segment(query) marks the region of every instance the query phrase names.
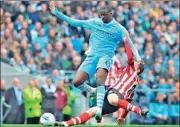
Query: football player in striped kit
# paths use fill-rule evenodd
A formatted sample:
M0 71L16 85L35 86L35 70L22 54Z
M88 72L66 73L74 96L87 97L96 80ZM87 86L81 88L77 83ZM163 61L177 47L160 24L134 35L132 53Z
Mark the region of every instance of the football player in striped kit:
M110 71L109 75L113 74L117 80L116 79L115 83L109 84L107 85L107 89L104 101L103 109L102 114L109 114L115 112L120 108L124 109L124 111L118 119L117 122L118 125L122 125L123 122L129 111L135 112L136 113L144 117L146 117L148 112L148 110L143 110L136 106L132 104L131 104L136 86L136 85L138 82L138 76L143 72L144 68L144 64L143 62L137 63L134 62L133 55L127 40L125 42L125 47L128 59L128 61L127 66L123 69L120 68L122 67L116 68L119 67L115 65L116 63L117 65L116 61L112 69L116 69L111 71ZM86 123L89 119L95 115L97 110L97 108L96 106L91 108L77 117L71 119L71 120L63 122L57 122L56 121L55 126L69 126ZM110 80L113 76L110 78L106 80ZM112 73L117 72L114 74Z

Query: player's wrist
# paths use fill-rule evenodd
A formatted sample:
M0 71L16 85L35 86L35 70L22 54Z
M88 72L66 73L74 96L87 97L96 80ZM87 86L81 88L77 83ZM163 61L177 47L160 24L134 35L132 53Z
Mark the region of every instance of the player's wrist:
M51 10L51 13L55 15L57 11L57 9L53 9L55 10Z

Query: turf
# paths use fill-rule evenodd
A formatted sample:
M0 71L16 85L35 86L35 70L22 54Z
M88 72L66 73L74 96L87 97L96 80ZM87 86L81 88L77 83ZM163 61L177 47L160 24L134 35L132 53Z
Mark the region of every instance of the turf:
M43 126L38 124L36 125L31 125L23 124L25 125L20 124L22 125L18 124L4 124L0 126L3 127L53 127L51 126ZM123 127L179 127L179 125L122 125L124 126L120 126ZM76 126L72 126L75 127L97 127L97 125L78 125ZM105 127L117 127L119 126L111 125L105 125Z

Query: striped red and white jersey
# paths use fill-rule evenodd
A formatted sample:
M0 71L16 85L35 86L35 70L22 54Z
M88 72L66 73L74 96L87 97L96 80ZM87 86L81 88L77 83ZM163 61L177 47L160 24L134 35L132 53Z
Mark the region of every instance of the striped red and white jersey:
M124 97L126 99L132 99L132 97L134 93L136 86L136 85L138 81L138 76L136 71L134 67L134 63L131 65L128 64L123 70L117 79L115 83L110 86L109 88L113 88L119 91L119 93L121 93Z
M127 39L126 39L125 43L125 47L128 60L127 66L121 71L118 72L116 71L114 78L115 76L115 81L111 83L111 81L109 87L109 88L113 88L117 90L123 95L125 99L132 99L132 97L133 97L137 82L138 82L138 75L135 69L134 64L133 54ZM117 70L118 70L114 64L114 68L112 69Z
M114 56L113 59L113 63L108 73L105 84L106 87L110 87L111 85L115 83L118 78L118 76L122 71L123 70L121 66L121 62L119 58L116 56Z

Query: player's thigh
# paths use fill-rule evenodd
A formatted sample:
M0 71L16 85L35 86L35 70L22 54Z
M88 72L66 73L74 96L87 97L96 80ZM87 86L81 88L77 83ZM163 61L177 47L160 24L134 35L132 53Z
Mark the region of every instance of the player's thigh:
M108 72L110 68L112 63L112 59L110 57L104 56L100 58L97 65L96 70L97 70L96 73L96 77L97 85L100 84L104 84L106 80L106 78L108 74Z
M96 70L97 69L98 71L98 68L102 68L106 70L108 72L109 71L112 64L112 58L107 56L104 56L100 58L97 64Z
M119 99L118 95L115 94L115 93L111 93L113 94L109 94L107 97L108 101L111 105L117 106L118 105L118 101Z
M108 75L108 71L106 69L102 68L98 68L96 72L96 83L97 85L101 85L105 83L107 75Z
M117 111L118 109L118 107L111 104L109 102L107 96L108 98L108 93L107 91L104 99L104 102L102 112L103 116L105 114L109 114Z
M92 76L96 73L96 68L98 60L96 57L87 57L83 62L79 68L78 71L86 72L90 78Z
M76 73L75 77L73 81L73 84L76 86L78 86L85 82L89 77L88 73L86 72L85 72L78 70Z

